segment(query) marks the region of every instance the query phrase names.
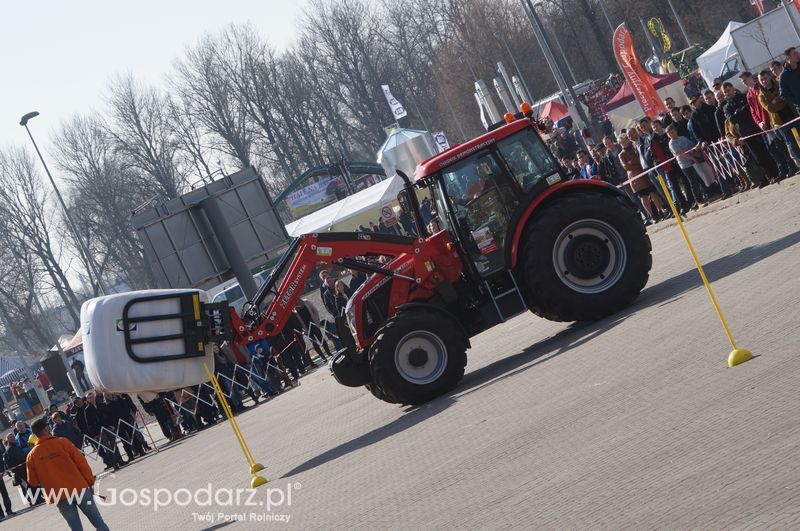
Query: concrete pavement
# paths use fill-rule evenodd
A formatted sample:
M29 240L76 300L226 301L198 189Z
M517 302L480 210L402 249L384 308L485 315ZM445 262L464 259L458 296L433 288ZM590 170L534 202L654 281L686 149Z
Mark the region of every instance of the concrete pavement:
M239 423L257 460L265 464L270 483L236 506L227 505L227 489L244 489L250 484L244 460L228 425L217 425L100 481L99 492L118 497L118 504L100 509L112 529L250 529L268 525L299 529L328 528L599 528L603 529L724 528L796 528L800 526L800 397L800 352L798 244L800 240L800 176L762 190L754 190L689 215L687 226L739 344L758 357L734 370L725 366L730 348L674 223L651 227L654 255L650 283L632 308L588 326L551 323L530 315L520 316L473 339L466 376L454 393L414 409L377 402L366 390L339 387L324 368L304 378L301 387L239 416ZM157 508L142 502L143 489L196 489L210 485L218 499L210 506L194 503ZM19 527L64 528L55 508L39 507L9 520ZM122 489L133 489L126 496L135 506L119 502ZM289 523L263 520L288 515Z

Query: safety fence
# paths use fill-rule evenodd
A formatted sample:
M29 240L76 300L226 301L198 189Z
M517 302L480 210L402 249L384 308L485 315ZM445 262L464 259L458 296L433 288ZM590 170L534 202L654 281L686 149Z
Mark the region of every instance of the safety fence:
M745 162L748 156L745 152L743 146L724 138L712 143L700 143L686 152L699 150L714 169L718 177L736 181L740 172L746 171ZM788 128L792 130L795 142L800 143L794 124L800 120L800 116L779 126L750 135L739 137L737 141L742 141L776 132ZM673 156L617 185L619 189L630 184L634 181L651 173L676 160L678 156Z

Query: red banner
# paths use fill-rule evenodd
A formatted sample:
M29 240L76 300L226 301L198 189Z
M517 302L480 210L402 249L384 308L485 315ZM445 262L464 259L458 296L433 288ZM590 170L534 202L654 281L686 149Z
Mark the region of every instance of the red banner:
M798 10L799 12L800 10L800 0L793 0L793 3Z
M613 37L613 47L618 64L624 75L627 83L646 116L653 119L660 113L666 113L666 109L657 92L648 74L643 67L636 56L633 41L627 26L623 23L616 30Z

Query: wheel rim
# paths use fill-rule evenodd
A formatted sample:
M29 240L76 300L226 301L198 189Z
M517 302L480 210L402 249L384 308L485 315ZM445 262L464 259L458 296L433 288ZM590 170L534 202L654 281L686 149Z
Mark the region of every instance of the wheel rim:
M604 221L593 219L575 221L560 232L556 240L553 250L553 263L560 280L568 287L580 293L592 294L602 292L613 286L621 277L625 269L627 254L622 238L616 229Z
M431 383L441 377L445 370L447 363L447 350L442 340L436 335L429 331L419 330L407 334L399 341L395 350L395 365L400 375L407 381L416 385L423 385Z

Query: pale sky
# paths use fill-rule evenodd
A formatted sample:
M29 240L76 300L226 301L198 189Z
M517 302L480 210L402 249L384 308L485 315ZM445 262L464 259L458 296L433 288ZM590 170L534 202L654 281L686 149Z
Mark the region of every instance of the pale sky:
M49 136L57 130L61 122L74 114L104 108L103 94L114 74L129 71L140 79L155 83L162 83L174 60L205 33L214 33L231 23L250 23L277 49L291 46L306 0L143 0L119 2L92 0L44 0L39 2L4 2L0 19L0 146L14 143L29 146L30 142L18 119L27 112L37 110L42 114L30 122L29 127L48 158Z

